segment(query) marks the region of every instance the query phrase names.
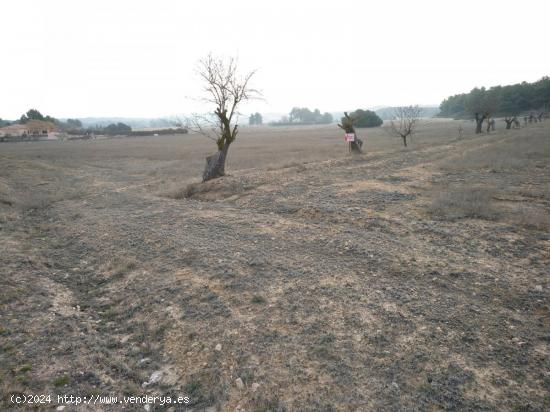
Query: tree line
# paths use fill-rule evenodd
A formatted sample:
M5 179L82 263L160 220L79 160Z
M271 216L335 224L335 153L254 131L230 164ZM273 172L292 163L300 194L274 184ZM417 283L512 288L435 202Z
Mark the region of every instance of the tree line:
M329 124L333 122L333 115L327 112L322 113L317 108L312 111L308 108L293 107L290 112L288 116L283 116L280 121L269 123L275 126L300 125Z
M524 82L512 85L492 87L488 89L484 87L472 89L469 93L464 93L451 96L446 99L441 103L439 117L465 118L470 118L477 113L480 117L484 112L491 116L517 116L523 113L528 113L534 111L538 112L537 115L548 110L550 103L550 78L546 76L539 80L532 83Z

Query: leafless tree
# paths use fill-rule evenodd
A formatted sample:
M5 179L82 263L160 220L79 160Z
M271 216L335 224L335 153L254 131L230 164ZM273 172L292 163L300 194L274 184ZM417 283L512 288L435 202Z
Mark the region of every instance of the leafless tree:
M516 120L516 116L508 117L508 116L503 119L505 121L506 125L506 130L511 129L512 124L516 124L514 123L518 120Z
M419 121L422 110L418 105L415 106L399 107L394 110L394 120L390 121L389 131L393 135L402 138L405 148L407 145L407 138L414 134Z
M362 147L363 143L361 139L357 138L354 126L356 119L348 115L348 113L344 111L344 116L338 126L339 127L344 130L346 134L354 134L355 136L354 141L350 142L350 151L353 153L362 153Z
M215 141L218 151L214 154L206 158L206 164L203 174L203 181L223 176L225 172L225 163L230 145L235 141L238 131L238 108L241 102L260 97L261 93L257 90L250 87L249 83L256 71L251 71L242 76L238 72L237 60L233 58L226 60L209 55L199 62L198 74L203 81L206 96L203 100L214 105L215 109L211 114L202 116L196 115L190 120L189 128Z

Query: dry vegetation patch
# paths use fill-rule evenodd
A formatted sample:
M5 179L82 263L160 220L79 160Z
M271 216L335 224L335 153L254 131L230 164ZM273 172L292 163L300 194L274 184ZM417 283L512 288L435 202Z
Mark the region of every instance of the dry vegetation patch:
M191 183L183 188L173 190L165 193L165 196L174 199L192 199L204 201L216 201L230 198L234 199L257 187L258 183L251 182L246 179L238 178L224 177L218 179L205 182L199 182Z
M432 202L429 208L430 213L439 218L448 219L475 218L493 220L497 218L499 214L495 207L492 199L493 195L490 190L483 188L456 188L454 189L449 189L439 194Z

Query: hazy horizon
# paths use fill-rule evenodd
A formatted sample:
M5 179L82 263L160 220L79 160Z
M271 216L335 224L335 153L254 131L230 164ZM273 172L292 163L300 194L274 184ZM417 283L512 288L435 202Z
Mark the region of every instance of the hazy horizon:
M390 6L356 1L332 2L269 2L235 1L229 6L223 2L131 1L61 1L51 2L7 0L2 7L5 20L0 27L5 58L0 70L6 98L0 101L0 118L16 120L31 107L58 118L114 117L149 118L167 117L182 113L203 112L210 109L198 100L202 95L200 82L196 74L197 61L210 53L221 56L238 56L242 72L258 69L252 84L263 92L266 101L253 101L242 107L242 112L287 113L293 106L318 108L325 113L363 108L415 104L435 106L448 96L469 91L473 88L535 81L550 73L550 60L541 43L545 37L546 18L550 5L541 1L525 1L521 8L509 1L461 2L459 9L437 1L397 2Z

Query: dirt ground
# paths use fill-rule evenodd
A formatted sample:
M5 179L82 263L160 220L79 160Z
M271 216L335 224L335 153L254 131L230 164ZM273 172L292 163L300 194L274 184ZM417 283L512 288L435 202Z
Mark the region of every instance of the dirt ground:
M550 120L517 130L504 130L503 122L491 135L474 136L471 122L432 120L423 124L407 150L381 129L358 132L366 141L366 155L350 156L342 135L335 126L292 128L244 128L230 151L226 177L203 185L188 185L199 180L205 158L214 148L212 142L195 135L60 142L1 143L0 148L0 365L1 410L18 408L8 400L12 394L65 394L79 396L167 395L189 397L189 405L154 405L150 410L239 411L334 411L457 410L550 411L550 253ZM67 410L144 410L144 405L67 405ZM460 123L466 131L462 138L457 131ZM57 402L36 409L51 410Z

